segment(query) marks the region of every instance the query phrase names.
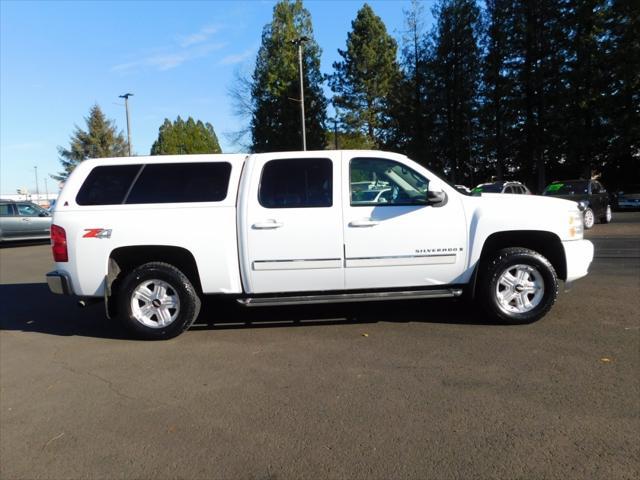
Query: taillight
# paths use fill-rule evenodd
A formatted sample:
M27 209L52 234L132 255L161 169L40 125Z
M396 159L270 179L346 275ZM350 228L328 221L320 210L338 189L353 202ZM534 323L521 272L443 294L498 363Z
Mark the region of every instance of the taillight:
M65 230L61 227L54 224L51 227L50 234L51 232L51 241L53 256L55 262L68 262L68 254L67 245L66 234Z

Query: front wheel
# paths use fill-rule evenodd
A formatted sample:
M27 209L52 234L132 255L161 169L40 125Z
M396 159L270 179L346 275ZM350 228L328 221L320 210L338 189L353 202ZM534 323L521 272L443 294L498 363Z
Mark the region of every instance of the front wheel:
M167 339L175 337L191 326L197 317L200 309L200 301L190 280L178 269L172 265L160 262L150 262L136 268L125 277L119 289L118 296L118 310L120 319L127 328L138 337L146 339Z
M534 322L544 316L551 308L555 302L558 292L558 279L554 268L546 258L535 251L523 248L508 248L498 251L485 266L480 285L480 299L485 309L491 316L504 323L511 324L521 324Z
M584 228L586 229L592 229L595 223L595 215L592 209L590 208L586 208L583 213L583 218Z

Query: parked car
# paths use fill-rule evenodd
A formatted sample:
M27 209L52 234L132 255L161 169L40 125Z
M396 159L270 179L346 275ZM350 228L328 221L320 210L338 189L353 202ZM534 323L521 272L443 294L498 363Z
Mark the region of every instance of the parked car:
M560 278L567 284L586 275L593 258L594 244L583 239L582 216L575 202L529 195L512 196L509 202L497 195L463 195L432 172L402 155L382 151L336 150L253 154L185 155L83 160L73 171L60 194L51 233L55 270L46 275L51 292L105 301L107 316L119 318L137 337L163 339L179 335L196 320L204 296L232 298L245 308L323 303L465 297L484 306L487 317L509 324L530 323L544 316L555 304ZM386 183L393 193L387 203L354 204L353 195L363 180Z
M630 185L625 185L613 194L613 198L614 208L618 210L623 210L640 209L640 184L632 184Z
M517 181L499 181L480 184L471 191L474 193L496 193L519 194L531 194L530 190L523 184Z
M469 195L472 193L472 190L467 187L463 185L454 185L454 189L455 187L459 192L464 194Z
M24 202L8 200L0 200L0 242L30 240L43 240L48 239L50 235L51 219L50 213L32 202Z
M583 211L584 229L592 229L597 219L602 223L609 223L612 218L612 213L609 196L601 183L596 180L568 180L564 181L554 181L543 190L543 195L572 200L578 203Z
M392 200L393 192L391 188L383 188L385 189L373 190L367 190L358 192L354 191L352 195L352 203L364 204L368 204L387 203Z

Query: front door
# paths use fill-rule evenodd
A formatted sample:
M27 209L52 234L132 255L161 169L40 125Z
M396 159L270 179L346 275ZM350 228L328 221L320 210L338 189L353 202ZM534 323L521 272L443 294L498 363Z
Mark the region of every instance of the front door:
M248 261L244 266L249 282L245 282L245 290L249 293L270 293L281 292L342 290L344 286L342 219L340 180L341 174L339 153L300 153L295 156L276 154L254 156L247 172L250 184L246 189L254 198L248 198L244 207L246 218L240 223L246 227L246 253Z
M439 179L431 185L428 172L413 162L400 158L358 157L345 152L343 159L343 177L350 180L344 182L343 196L345 255L345 288L350 289L366 289L404 287L419 287L458 283L464 270L467 244L464 212L457 194L453 192L444 205L436 207L427 204L427 189L440 190Z
M41 236L47 236L50 231L51 219L48 213L43 209L31 203L16 203L17 214L20 220L19 227L20 230L18 234L20 236L28 236L32 237Z

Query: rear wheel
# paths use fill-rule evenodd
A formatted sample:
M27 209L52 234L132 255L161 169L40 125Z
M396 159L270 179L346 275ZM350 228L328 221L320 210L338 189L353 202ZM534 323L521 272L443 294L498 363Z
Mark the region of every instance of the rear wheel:
M167 339L175 337L191 326L197 317L200 309L200 301L189 279L178 269L172 265L160 262L150 262L137 267L126 276L119 289L118 300L118 310L120 319L127 328L138 337L146 339Z
M480 282L480 299L486 311L494 318L504 323L511 324L531 323L541 318L551 309L557 297L558 289L558 282L556 273L552 265L545 257L534 251L523 248L507 248L496 253L486 265Z
M608 205L606 208L604 215L600 218L601 223L610 223L612 219L612 211L610 206Z

